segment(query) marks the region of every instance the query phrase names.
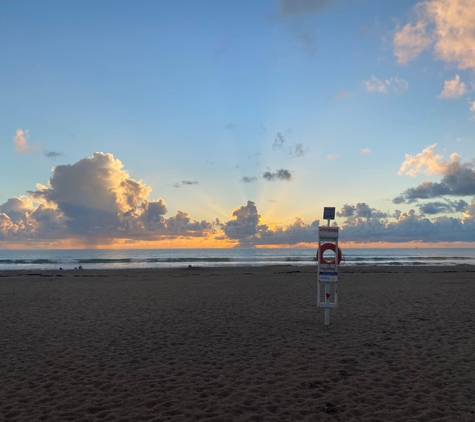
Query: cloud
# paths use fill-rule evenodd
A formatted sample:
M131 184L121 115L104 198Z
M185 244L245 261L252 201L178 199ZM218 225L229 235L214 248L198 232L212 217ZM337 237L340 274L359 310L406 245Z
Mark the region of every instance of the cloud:
M214 233L213 224L206 221L199 222L191 219L186 212L178 210L174 216L165 219L167 208L164 199L148 200L151 188L130 177L119 160L108 154L98 152L71 165L61 165L54 168L48 186L37 185L38 190L29 193L28 197L14 197L0 205L0 240L13 239L52 239L67 238L90 239L137 238L149 240L178 237L206 236Z
M281 148L283 145L285 141L285 139L281 132L278 132L274 141L273 146L274 150L276 148Z
M60 152L52 151L45 151L44 154L46 157L51 158L55 158L61 156L65 155L64 154Z
M430 0L417 3L414 9L417 18L415 23L406 25L394 34L394 52L399 62L403 64L414 59L424 50L432 46L435 58L442 61L455 63L459 69L475 69L475 0Z
M341 208L340 212L337 212L337 216L341 217L352 218L367 218L365 219L374 218L384 218L388 217L388 214L376 209L371 207L365 203L357 203L356 206L352 205L346 204Z
M386 94L391 93L402 94L407 91L409 87L409 83L405 80L397 77L392 77L383 81L377 78L373 75L369 80L363 81L363 85L368 92Z
M28 130L24 131L21 129L17 129L14 137L13 138L15 151L19 154L28 154L35 153L39 149L39 145L33 146L28 145L29 135Z
M263 174L262 177L268 181L274 181L278 180L291 181L292 179L291 171L284 169L279 169L274 172L268 171Z
M407 189L405 192L393 200L393 203L412 202L418 199L426 199L444 196L444 195L461 196L475 195L475 160L468 162L462 162L461 158L458 154L454 153L450 155L450 160L444 161L443 156L435 154L434 150L436 143L424 149L421 153L414 156L407 154L405 160L402 164L399 173L411 176L415 176L420 173L443 176L440 182L433 182L425 181L416 187Z
M267 226L260 226L259 222L261 218L253 201L248 201L246 205L236 208L232 213L232 220L225 223L222 227L226 237L233 240L239 240L244 243L249 243L253 236L255 236L261 229Z
M443 91L439 94L438 99L449 99L458 98L467 93L467 88L464 82L461 82L459 75L455 75L454 80L445 81Z
M349 92L341 91L336 94L330 97L330 99L334 100L338 100L346 98L350 96Z
M330 154L325 157L329 160L334 160L339 158L339 154Z
M303 15L311 15L319 12L323 10L329 6L332 2L332 0L278 0L279 15L283 17L289 17Z
M195 181L183 180L183 181L175 183L173 186L177 188L179 188L183 186L192 185L198 185L198 183L195 179Z
M289 155L296 157L299 157L304 155L311 150L310 149L309 147L305 147L302 143L298 143L291 147L289 149Z
M387 218L350 218L343 222L341 226L341 241L368 242L405 242L412 241L435 242L449 242L462 241L471 242L475 241L475 202L471 202L467 207L465 212L463 218L455 218L444 216L438 217L432 220L422 215L417 215L415 211L411 209L406 213L397 210L395 214L395 221L391 221Z
M399 63L404 64L414 59L425 49L431 45L432 41L431 37L427 34L426 30L427 24L423 21L418 21L415 25L407 24L399 31L395 33L393 43L394 41L394 53L397 58Z
M231 123L226 123L225 126L226 129L231 130L235 128L237 126L234 123L230 122Z
M301 218L296 217L294 223L285 227L279 227L272 229L267 225L261 223L261 216L258 211L256 205L253 201L248 201L246 205L236 208L232 213L232 219L221 225L226 238L238 242L239 246L250 247L258 245L292 244L305 243L315 243L318 239L318 229L319 221L314 221L309 225L303 222Z
M360 154L361 156L365 156L372 153L371 149L370 148L366 148L362 150L361 149Z
M435 154L434 150L437 145L436 143L429 146L415 156L408 154L405 155L405 159L400 168L399 173L401 175L405 174L413 177L422 172L429 175L438 175L443 174L448 164L443 161L443 156ZM451 155L451 162L457 161L460 157L456 154Z
M246 183L251 183L257 181L257 177L255 176L250 177L246 176L242 176L241 181L241 182Z
M443 216L432 219L419 215L413 209L406 212L396 211L393 217L364 203L359 203L355 205L345 205L338 214L346 218L340 226L341 230L340 239L344 241L363 242L408 242L413 241L436 242L475 241L475 201L465 206L465 210L462 218L455 218ZM236 241L239 246L251 247L261 245L267 245L309 243L315 243L318 238L318 221L307 224L298 216L291 225L273 228L263 222L254 202L248 201L246 205L237 208L233 211L231 220L221 225L223 229L225 239Z
M418 206L421 213L424 214L429 214L431 215L445 212L446 213L462 212L466 210L468 204L466 201L462 200L455 201L445 200L445 202L438 201L425 203Z
M472 117L472 119L474 119L475 121L475 101L471 104L470 109L470 110L473 114L474 113Z

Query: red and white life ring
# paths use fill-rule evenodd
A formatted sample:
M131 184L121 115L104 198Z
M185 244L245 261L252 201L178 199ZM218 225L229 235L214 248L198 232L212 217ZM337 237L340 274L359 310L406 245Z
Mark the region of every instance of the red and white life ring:
M331 243L325 243L320 245L321 253L322 253L321 260L321 264L330 265L334 265L335 263L335 258L331 261L326 261L323 256L324 252L327 250L332 250L335 254L336 257L336 248L335 244ZM338 248L338 263L339 265L342 259L342 253L340 248ZM319 254L319 249L317 249L316 256L316 260L318 264Z

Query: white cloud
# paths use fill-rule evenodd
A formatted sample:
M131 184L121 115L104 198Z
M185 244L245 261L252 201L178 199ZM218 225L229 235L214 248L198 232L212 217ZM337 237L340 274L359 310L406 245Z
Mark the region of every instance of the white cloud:
M397 77L393 77L384 80L380 80L373 75L369 80L363 81L364 86L368 92L376 93L387 94L391 92L394 93L401 94L407 91L409 87L409 83L405 80Z
M404 174L413 177L422 172L429 175L442 175L449 164L443 161L444 157L435 153L434 150L437 144L433 144L424 149L423 151L415 155L406 154L404 162L401 165L399 172L400 176ZM458 154L451 154L451 162L458 161L460 157Z
M445 81L444 85L444 89L438 97L440 99L447 99L458 98L467 93L467 88L464 82L460 81L459 75L455 75L454 79Z
M360 154L361 156L365 156L372 153L371 149L370 148L366 148L362 150L361 149Z
M29 192L29 197L14 197L0 205L0 240L12 239L48 239L71 238L103 239L122 238L137 238L149 240L156 240L161 238L203 236L214 233L213 224L206 221L191 220L187 212L178 210L174 216L165 219L167 208L164 199L148 200L151 189L142 182L132 179L124 169L122 163L111 155L98 152L71 165L61 165L54 168L48 186L37 185L38 191Z
M407 189L403 194L393 199L393 203L413 202L419 199L425 199L446 196L444 195L461 196L466 196L475 195L475 160L467 162L462 162L460 154L455 153L451 154L449 160L444 160L444 156L435 154L434 150L436 143L424 149L421 153L414 156L407 154L405 160L402 164L399 173L411 176L415 176L420 173L443 176L440 182L435 182L425 181L416 187Z
M426 30L427 24L423 21L419 21L415 25L407 24L399 31L394 34L394 53L398 59L399 63L404 64L414 59L425 49L432 43L431 37L427 35Z
M437 60L454 63L461 69L470 69L475 70L475 0L430 0L417 3L414 9L416 13L417 19L415 24L408 24L394 34L394 52L400 63L405 63L416 58L423 50L433 45L433 52Z
M29 145L28 144L29 137L28 130L24 131L21 129L17 129L15 136L13 138L15 149L15 151L19 154L28 154L36 152L39 148L39 144L33 147Z

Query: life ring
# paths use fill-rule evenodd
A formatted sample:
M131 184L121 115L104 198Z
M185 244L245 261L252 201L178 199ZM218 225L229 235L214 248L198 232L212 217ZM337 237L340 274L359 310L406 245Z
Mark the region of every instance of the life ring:
M335 244L331 243L325 243L320 245L320 247L322 255L321 260L321 264L330 265L334 265L335 263L335 259L332 260L334 261L326 261L323 256L324 252L327 250L332 250L335 254L336 248ZM340 248L338 248L338 263L339 265L342 259L342 253ZM318 264L319 254L319 249L317 249L316 256L316 260Z

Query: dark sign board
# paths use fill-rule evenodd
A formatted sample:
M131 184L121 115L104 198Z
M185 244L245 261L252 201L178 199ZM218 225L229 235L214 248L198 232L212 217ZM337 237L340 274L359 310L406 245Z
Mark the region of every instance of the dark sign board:
M328 220L334 220L335 218L335 207L324 207L324 212L323 219Z

